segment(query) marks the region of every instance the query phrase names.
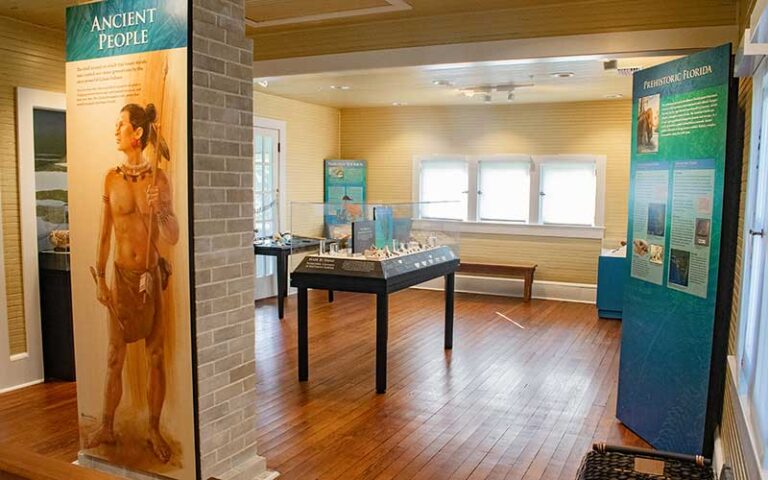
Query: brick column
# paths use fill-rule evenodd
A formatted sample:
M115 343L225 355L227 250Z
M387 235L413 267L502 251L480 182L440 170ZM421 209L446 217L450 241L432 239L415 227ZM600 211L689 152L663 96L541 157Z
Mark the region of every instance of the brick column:
M192 48L194 262L196 306L197 360L201 477L214 477L223 480L267 478L274 475L266 472L264 457L257 456L255 424L254 305L253 206L252 169L253 131L252 41L245 37L244 0L192 0L193 35Z

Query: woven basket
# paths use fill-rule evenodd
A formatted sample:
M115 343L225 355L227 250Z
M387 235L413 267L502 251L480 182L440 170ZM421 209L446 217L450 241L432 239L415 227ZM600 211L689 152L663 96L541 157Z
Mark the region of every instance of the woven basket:
M700 456L695 457L686 455L637 448L613 446L601 443L593 445L593 450L587 453L583 460L577 475L577 480L714 480L714 474L709 461Z

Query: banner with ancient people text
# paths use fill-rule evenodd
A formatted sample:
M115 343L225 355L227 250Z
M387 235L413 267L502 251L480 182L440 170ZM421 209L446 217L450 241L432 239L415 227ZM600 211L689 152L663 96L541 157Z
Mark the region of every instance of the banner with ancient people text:
M81 454L134 470L182 480L196 479L196 459L190 297L188 190L188 3L184 0L109 0L71 7L67 11L67 137L69 166L72 288Z

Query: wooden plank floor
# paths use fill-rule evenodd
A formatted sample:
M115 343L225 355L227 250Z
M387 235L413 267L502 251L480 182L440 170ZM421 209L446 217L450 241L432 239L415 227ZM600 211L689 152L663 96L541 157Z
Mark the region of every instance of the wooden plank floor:
M36 385L0 395L0 443L11 445L48 457L70 463L77 459L79 446L76 396L76 384L72 382L54 382Z
M256 307L258 446L270 465L286 479L503 479L572 479L581 457L595 440L638 446L647 446L614 419L620 322L596 319L595 306L535 300L529 304L510 298L457 294L454 350L447 354L443 349L442 293L409 290L390 297L389 388L383 396L374 393L374 296L337 293L335 302L327 305L325 292L310 292L310 382L301 385L297 380L295 297L288 300L286 318L278 321L273 299L259 302ZM75 461L78 449L75 383L49 383L0 395L0 441L67 462ZM500 317L498 311L521 326Z
M273 299L259 302L256 309L256 339L258 450L284 479L573 479L580 460L594 440L636 446L648 446L615 420L620 322L598 319L594 305L535 300L527 304L512 298L457 294L454 351L443 351L442 293L411 289L390 297L388 393L378 396L374 390L375 305L373 295L337 293L335 303L327 304L325 292L310 292L310 381L300 384L297 379L295 298L288 300L285 320L278 321Z

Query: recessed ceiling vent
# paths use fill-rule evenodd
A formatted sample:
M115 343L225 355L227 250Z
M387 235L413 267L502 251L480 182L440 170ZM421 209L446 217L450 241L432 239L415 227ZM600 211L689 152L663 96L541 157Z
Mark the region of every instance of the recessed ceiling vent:
M626 77L630 77L636 72L642 69L642 67L637 66L633 66L631 67L621 67L616 69L616 71L619 76Z

